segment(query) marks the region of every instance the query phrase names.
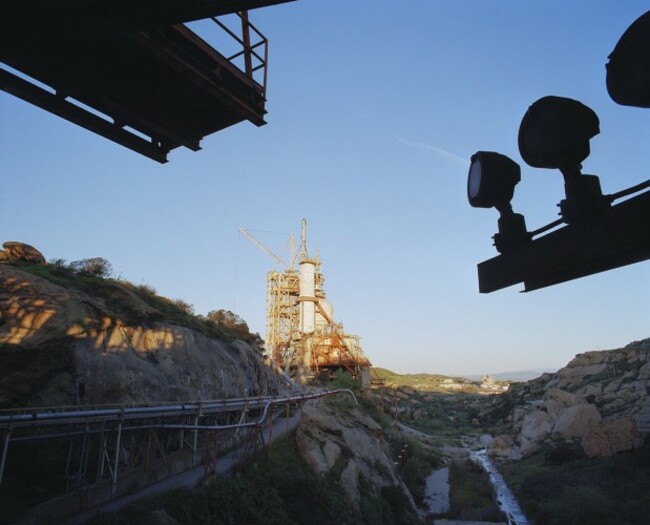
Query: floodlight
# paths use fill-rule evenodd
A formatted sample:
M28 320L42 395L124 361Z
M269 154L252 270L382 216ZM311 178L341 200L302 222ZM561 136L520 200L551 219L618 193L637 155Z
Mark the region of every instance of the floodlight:
M531 105L523 118L520 126L518 139L520 153L525 162L533 167L550 168L558 168L563 171L575 169L590 154L589 139L599 133L599 120L595 112L584 104L572 99L554 96L548 96L540 99Z
M590 154L589 140L600 132L598 116L591 108L573 99L554 96L548 96L538 100L529 107L521 122L518 139L521 156L531 167L558 168L564 176L566 198L559 203L560 213L564 222L571 223L579 221L593 213L609 207L609 202L603 197L598 177L594 175L583 175L581 162Z
M495 207L500 211L509 204L513 196L515 185L521 180L520 167L516 162L504 155L494 152L480 151L472 155L467 186L467 193L469 202L472 207L490 208Z
M474 207L487 208L496 208L500 214L498 222L499 233L494 235L494 243L497 249L501 253L512 251L531 240L531 236L527 231L523 215L514 213L510 203L514 193L514 188L521 178L519 165L511 159L504 155L494 152L480 151L472 155L467 184L467 194L470 205Z
M650 10L633 22L621 37L614 49L609 56L609 61L606 65L607 70L606 83L609 95L617 104L650 108Z

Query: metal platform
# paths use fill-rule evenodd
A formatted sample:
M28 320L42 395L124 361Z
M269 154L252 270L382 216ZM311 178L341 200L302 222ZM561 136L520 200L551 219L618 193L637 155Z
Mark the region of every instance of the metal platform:
M246 120L258 126L264 125L268 41L248 20L247 9L282 3L289 0L168 0L164 2L149 0L116 1L102 0L91 2L55 0L22 0L6 2L0 10L0 59L8 68L0 68L0 86L3 90L159 162L166 162L168 153L179 145L197 151L204 136ZM226 57L183 23L210 18L214 23L213 31L225 34L239 49ZM216 17L235 13L241 18L236 28L226 25Z

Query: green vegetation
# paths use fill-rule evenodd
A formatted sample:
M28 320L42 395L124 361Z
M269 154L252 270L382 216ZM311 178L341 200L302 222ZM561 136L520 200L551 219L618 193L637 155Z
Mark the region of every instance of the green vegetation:
M324 478L313 474L300 459L292 439L284 439L275 443L270 453L262 455L228 477L214 477L193 492L186 490L178 490L144 499L121 511L104 514L90 521L90 525L128 525L134 523L146 523L153 511L163 509L170 515L182 523L220 525L274 525L298 525L307 523L317 525L359 524L378 525L409 524L418 523L418 518L410 510L405 496L398 487L383 488L381 498L374 495L370 486L365 480L361 479L361 516L356 515L338 484L336 468Z
M432 471L442 466L442 460L439 454L426 451L418 441L413 439L407 439L405 443L408 447L408 458L401 470L401 477L405 484L406 484L418 505L422 505L426 492L426 478L430 475Z
M445 517L462 520L500 521L500 512L494 502L488 476L479 465L469 459L463 462L455 461L450 466L450 510Z
M631 525L647 523L650 512L650 440L646 440L644 446L636 451L600 459L568 459L559 463L558 454L540 453L515 463L507 463L503 469L504 477L515 494L528 517L536 522L550 525L599 524L623 523Z
M420 390L436 392L446 392L438 386L446 376L430 374L399 374L383 368L373 368L379 378L384 380L385 384L390 384L402 387L407 387L416 388Z
M149 513L158 509L165 509L169 514L182 523L203 524L232 524L267 525L271 524L286 525L308 523L316 525L332 525L340 523L353 523L352 516L343 494L332 478L328 477L321 478L310 472L300 459L293 443L286 439L275 443L270 454L261 456L229 477L213 477L193 493L186 491L177 491L143 500L123 511L102 515L89 523L96 525L127 525L133 523L146 523Z
M76 289L103 300L112 315L126 323L146 325L158 321L164 321L192 329L208 337L226 341L238 339L256 343L261 346L262 342L259 335L251 333L246 323L238 316L227 310L216 310L209 312L207 316L195 315L193 306L181 299L171 299L158 295L154 288L146 284L137 285L123 279L110 277L112 267L108 261L99 257L68 263L60 259L45 265L33 263L14 263L18 268L68 289ZM138 303L138 299L142 300L148 308L144 308Z

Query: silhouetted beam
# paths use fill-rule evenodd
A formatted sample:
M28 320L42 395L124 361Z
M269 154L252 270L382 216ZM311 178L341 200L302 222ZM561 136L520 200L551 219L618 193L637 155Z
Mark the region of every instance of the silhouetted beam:
M0 28L14 32L19 31L38 32L52 28L71 30L78 33L117 28L145 29L166 26L273 5L295 0L8 0L4 0L0 9Z
M98 134L161 163L167 162L167 154L175 145L163 147L147 141L89 112L84 109L69 102L3 69L0 69L0 88L13 95Z
M522 282L525 286L525 291L530 291L642 261L650 259L650 190L581 222L566 226L537 239L513 253L505 253L478 264L479 288L480 293L489 293Z

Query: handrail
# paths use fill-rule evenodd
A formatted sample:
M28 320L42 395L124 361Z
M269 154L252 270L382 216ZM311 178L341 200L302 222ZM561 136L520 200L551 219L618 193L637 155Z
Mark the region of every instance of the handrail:
M242 36L237 35L234 31L225 25L222 21L215 17L210 17L211 20L242 47L240 51L226 58L231 63L247 75L252 80L257 82L262 88L262 97L266 99L267 74L268 54L268 40L248 19L247 11L233 13L240 18ZM254 73L263 68L262 82L258 82L254 79ZM243 69L236 64L235 60L243 55L245 65ZM251 43L251 32L258 37L256 43ZM263 46L263 56L259 54L256 50L259 46ZM259 63L253 67L252 62L252 57L255 57Z
M309 394L303 393L284 396L266 396L198 401L186 401L168 405L127 407L123 405L116 405L109 408L87 409L80 410L77 406L70 410L65 409L73 407L54 407L49 411L41 411L37 408L33 412L25 413L21 410L14 413L4 410L4 414L0 414L0 429L34 426L42 426L59 424L100 420L109 421L119 421L141 419L156 417L175 417L195 414L199 411L204 415L247 409L263 409L267 411L271 406L303 401L346 392L352 396L356 404L359 404L353 392L348 389L336 389Z

